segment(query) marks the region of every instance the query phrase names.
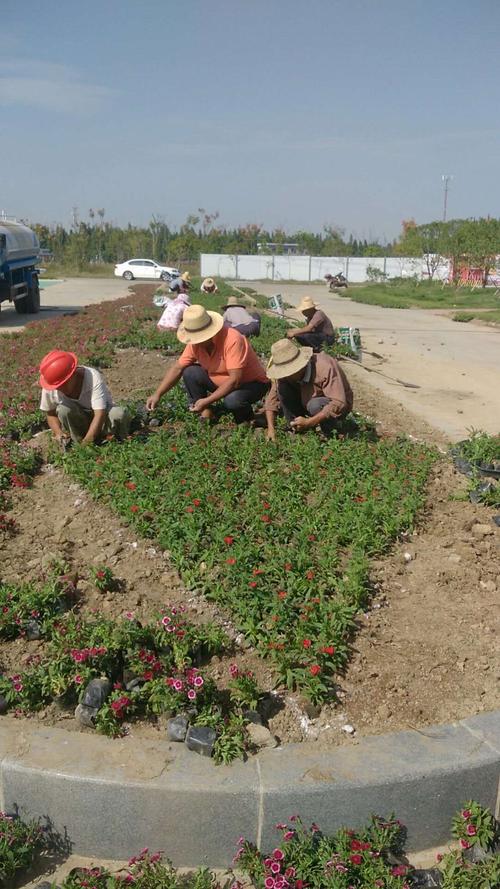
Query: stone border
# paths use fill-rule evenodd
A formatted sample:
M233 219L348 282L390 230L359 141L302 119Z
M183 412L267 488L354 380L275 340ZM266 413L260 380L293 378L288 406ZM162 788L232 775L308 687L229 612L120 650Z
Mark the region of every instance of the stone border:
M463 801L472 797L499 814L500 800L500 710L451 724L380 736L367 737L328 752L295 744L265 752L225 768L186 750L183 745L131 737L115 741L89 733L70 732L52 728L26 729L25 725L5 720L0 726L1 806L4 812L18 812L22 817L45 818L71 845L71 852L98 858L126 859L147 845L151 850L163 850L176 866L229 866L240 834L269 850L278 839L273 825L299 812L307 824L316 820L325 832L333 832L343 824L355 827L364 823L372 812L388 816L393 810L408 828L408 850L419 850L448 841L451 817Z

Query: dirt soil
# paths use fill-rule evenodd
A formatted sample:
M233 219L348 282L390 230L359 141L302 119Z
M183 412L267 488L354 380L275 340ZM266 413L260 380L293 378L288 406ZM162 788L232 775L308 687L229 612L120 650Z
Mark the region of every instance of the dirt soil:
M372 565L374 596L370 610L360 617L350 666L337 685L341 706L325 706L319 716L296 697L274 688L275 714L268 723L281 742L306 741L322 747L355 742L359 736L406 729L421 730L427 725L451 721L499 707L500 667L500 530L491 522L492 510L451 498L465 490L465 482L445 460L438 465L431 482L427 507L415 534L397 543L389 554ZM188 617L195 621L213 619L223 624L233 638L237 636L229 618L200 597L185 591L167 556L149 541L141 540L106 507L95 501L54 467L46 465L31 489L13 491L13 516L20 527L17 536L0 540L1 577L5 581L35 580L53 559L66 560L80 575L81 607L84 612L94 609L114 617L131 610L140 620L152 617L157 607L184 601L189 605ZM443 449L447 444L442 434L372 387L360 369L352 369L357 409L375 419L381 436L411 435ZM119 351L115 365L105 373L115 399L138 396L142 390L152 391L170 361L158 352ZM271 668L238 636L234 652L211 662L210 673L224 686L231 661L254 671L261 687L270 690L275 684ZM27 655L42 652L43 643L20 640L1 644L0 669L7 671L21 668ZM122 583L121 592L102 595L87 578L90 565L108 564ZM32 719L80 731L71 713L63 713L52 705ZM133 723L130 732L132 736L157 736L160 725ZM354 726L354 734L345 733L344 725Z

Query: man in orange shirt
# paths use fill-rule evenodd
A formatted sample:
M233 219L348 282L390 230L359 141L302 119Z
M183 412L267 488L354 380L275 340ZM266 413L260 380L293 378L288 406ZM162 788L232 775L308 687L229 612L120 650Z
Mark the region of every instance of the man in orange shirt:
M224 407L232 412L237 424L253 419L252 404L264 396L269 388L269 382L256 354L246 338L234 328L224 327L222 316L217 312L209 311L199 304L186 307L182 322L177 331L179 342L186 344L186 348L173 366L169 368L154 394L149 397L146 402L148 410L154 410L162 396L176 385L182 377L187 390L191 409L207 421L213 417L213 405L222 399Z

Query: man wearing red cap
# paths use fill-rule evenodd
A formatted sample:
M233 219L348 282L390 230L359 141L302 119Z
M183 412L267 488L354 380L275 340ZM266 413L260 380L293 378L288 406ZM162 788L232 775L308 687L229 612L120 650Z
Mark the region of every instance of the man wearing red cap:
M113 404L112 396L101 373L94 368L79 365L77 357L73 352L53 350L44 357L40 365L40 374L39 383L42 388L40 408L46 414L48 424L56 439L62 444L70 437L74 442L91 445L107 434L113 434L116 438L123 439L128 434L130 419L126 410Z

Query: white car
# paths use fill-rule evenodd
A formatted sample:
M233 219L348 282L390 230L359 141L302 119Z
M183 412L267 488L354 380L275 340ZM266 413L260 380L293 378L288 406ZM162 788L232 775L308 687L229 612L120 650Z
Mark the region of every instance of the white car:
M114 274L127 280L132 280L137 278L144 279L151 279L168 281L176 277L180 276L180 272L177 268L163 266L149 259L133 259L115 265Z

